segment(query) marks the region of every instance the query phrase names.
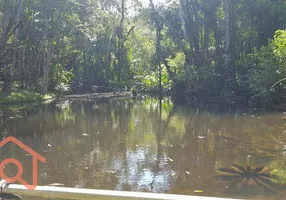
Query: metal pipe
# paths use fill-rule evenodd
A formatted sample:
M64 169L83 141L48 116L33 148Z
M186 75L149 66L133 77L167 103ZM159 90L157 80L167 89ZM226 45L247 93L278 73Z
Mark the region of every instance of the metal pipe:
M83 200L83 199L90 200L88 199L99 200L130 200L134 199L141 200L148 200L146 199L153 200L231 200L225 198L203 197L191 196L179 195L163 194L151 193L129 192L120 191L100 190L89 189L71 188L60 187L44 186L38 186L33 190L27 190L24 185L7 184L2 186L2 193L11 194L16 194L21 196L34 197L53 199L52 198L60 199Z

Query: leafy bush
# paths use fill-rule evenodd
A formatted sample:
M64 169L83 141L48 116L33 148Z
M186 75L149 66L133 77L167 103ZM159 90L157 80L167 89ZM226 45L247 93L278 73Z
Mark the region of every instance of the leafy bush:
M57 94L60 95L66 94L70 92L71 90L70 86L67 85L63 83L59 84L61 85L57 85L55 89Z
M134 76L136 88L138 91L145 92L155 93L159 91L159 77L157 72L153 71L148 73L144 76ZM169 78L168 72L167 72L166 68L162 66L162 78L161 76L162 86L163 92L166 92L170 90L172 85L172 81Z
M7 97L3 95L0 95L0 104L20 103L29 102L41 101L49 99L54 97L51 95L43 95L45 96L38 94L40 93L35 93L24 90L17 90L13 92L12 91L11 95L7 96Z
M240 66L242 66L248 71L245 75L246 79L244 82L244 86L249 96L249 100L261 106L265 107L269 105L275 105L283 103L285 99L286 83L284 80L286 76L286 64L285 66L286 58L286 31L277 30L275 34L274 40L269 41L268 45L263 47L255 53L249 55L245 59L240 61Z
M59 95L65 94L70 92L71 89L70 88L72 80L76 77L75 76L72 71L66 71L60 64L56 64L55 67L55 80L56 84L55 88L55 92Z

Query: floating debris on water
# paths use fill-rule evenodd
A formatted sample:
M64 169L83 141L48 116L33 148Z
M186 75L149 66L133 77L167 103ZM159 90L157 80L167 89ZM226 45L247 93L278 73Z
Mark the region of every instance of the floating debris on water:
M106 173L116 174L115 173L117 172L113 171L106 171Z
M48 184L48 186L64 186L64 184L60 183L51 183L53 184Z

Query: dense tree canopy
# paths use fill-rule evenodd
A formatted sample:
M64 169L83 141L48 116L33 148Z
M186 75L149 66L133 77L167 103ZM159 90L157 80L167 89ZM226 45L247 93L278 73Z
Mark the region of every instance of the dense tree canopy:
M196 99L225 99L259 106L283 104L285 100L286 72L286 31L282 30L286 27L286 2L282 0L174 0L160 2L153 0L59 0L0 0L0 75L3 82L2 93L9 96L15 87L44 94L48 92L62 92L71 87L73 92L84 91L94 85L105 86L112 88L136 87L139 91L154 92L161 90L178 96L186 95Z

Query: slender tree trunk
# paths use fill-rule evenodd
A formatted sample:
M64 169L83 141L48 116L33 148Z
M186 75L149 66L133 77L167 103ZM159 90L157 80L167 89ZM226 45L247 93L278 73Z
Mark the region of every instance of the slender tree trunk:
M230 41L231 39L231 12L230 14L231 10L230 7L232 6L230 5L232 0L224 0L224 4L225 18L225 55L226 53L225 60L225 64L226 68L228 68L231 61Z
M191 2L184 0L180 0L180 5L182 12L182 16L184 23L184 30L187 41L188 42L190 46L190 50L193 60L193 64L198 67L201 66L201 58L199 38L199 32L198 27L199 21L198 23L199 18L198 14L195 8L194 7L194 3L192 0Z
M80 84L80 77L79 68L78 70L76 55L74 55L72 59L72 64L75 76L75 87L78 88Z
M203 59L205 60L204 62L205 64L208 59L209 57L209 50L208 52L209 44L209 40L210 36L209 38L210 33L209 30L208 25L209 24L205 23L204 32L204 36L203 41L204 39L203 46Z
M87 60L87 53L86 55L87 50L85 41L84 36L83 34L82 37L82 44L83 60L84 70L83 74L84 84L89 86L90 84L91 86L90 81L90 77L89 79L90 75L89 66Z
M52 40L48 41L48 42L46 47L44 47L43 58L43 83L42 94L46 94L48 90L49 78L50 67L52 55L53 53L53 45Z
M161 99L163 89L162 86L162 76L161 55L161 41L162 39L161 32L163 28L163 25L155 9L155 7L152 0L150 0L150 1L152 12L153 17L155 22L156 34L156 52L158 65L159 77L159 96Z
M193 19L193 25L191 33L191 37L193 41L194 49L194 62L195 66L199 67L202 66L202 60L200 44L200 38L199 33L201 32L199 26L200 22L199 24L200 17L199 19L198 9L197 6L195 2L192 3L194 4L190 6L191 8L191 14L192 12L194 16Z
M112 58L111 60L111 51L109 51L106 56L105 63L105 73L104 78L108 80L111 79L111 75L110 70Z
M32 52L33 52L33 59L34 63L33 61L34 68L36 72L31 74L33 75L31 76L30 77L30 78L32 82L34 87L39 88L41 88L40 81L39 81L41 76L42 78L41 71L41 64L42 66L41 60L42 62L41 56L42 52L40 50L39 45L36 45Z
M157 27L156 34L156 48L158 63L159 67L158 65L159 71L159 90L160 92L159 95L161 99L162 93L162 74L161 57L161 32L162 28L161 27ZM153 0L149 0L151 1Z
M174 73L171 69L171 66L169 65L167 60L166 59L162 59L163 62L167 70L169 77L170 80L173 80L174 78Z
M236 52L235 37L235 29L234 25L235 21L235 17L234 13L235 11L235 7L234 0L224 0L225 20L225 65L227 73L229 77L232 81L232 83L235 83L236 76L235 57Z
M117 70L117 80L119 84L121 80L121 75L122 69L124 66L124 30L125 12L125 0L121 0L121 15L120 26L117 28L116 33L117 31L118 41L117 58L118 59Z
M10 48L14 48L16 47L19 42L19 27L21 18L21 14L23 2L22 0L17 1L19 2L9 1L4 2L5 6L4 10L4 14L2 22L4 26L5 27L2 36L1 34L0 45L0 53L4 58L6 44L10 36L14 34L14 39L12 43L12 47ZM10 59L5 59L4 63L5 69L5 77L4 81L3 90L2 92L6 95L10 95L12 91L13 79L13 73L15 66L17 58L18 59L14 53L14 51L11 51ZM19 49L14 49L16 53Z
M22 64L19 65L20 69L20 76L21 88L24 88L22 89L26 88L26 68L25 70L26 66L26 47L24 47L22 51L22 54L20 58L21 59L20 63Z
M5 77L3 87L3 92L5 96L9 96L11 94L12 90L13 77L12 73L13 73L11 64L8 64L7 60L8 59L4 58L5 74L4 79Z
M217 26L217 21L215 21L215 26L214 24L213 29L215 40L216 52L215 54L217 62L220 63L222 58L221 45L222 43L221 34Z

